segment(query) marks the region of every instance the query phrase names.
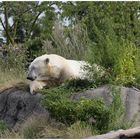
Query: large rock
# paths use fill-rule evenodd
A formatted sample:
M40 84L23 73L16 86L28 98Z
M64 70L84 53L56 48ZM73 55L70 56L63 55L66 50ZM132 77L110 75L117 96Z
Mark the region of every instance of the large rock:
M122 102L125 108L124 117L124 119L129 121L134 120L135 120L135 124L133 125L138 126L140 125L140 116L139 118L140 114L140 90L134 88L120 87L114 86L115 89L118 89L119 87L120 91L119 93L121 96ZM82 92L76 93L71 96L71 99L75 100L79 100L83 95L86 98L91 99L96 97L100 97L103 98L106 104L110 104L112 100L112 94L109 93L113 92L111 90L111 86L103 86L95 89L91 89L84 92Z
M8 125L10 129L11 128L17 126L33 115L37 115L36 116L41 114L46 116L49 117L49 112L42 107L40 101L43 96L40 94L36 94L32 95L29 93L29 89L27 87L21 86L20 87L16 86L18 87L13 87L0 92L0 119L4 120ZM121 87L121 93L120 91L121 96L125 109L124 118L127 120L131 120L135 119L136 125L139 125L140 123L139 117L140 107L140 91L136 89L130 88ZM97 97L99 97L103 98L106 103L107 104L108 104L112 101L112 97L110 93L111 93L110 86L103 86L95 89L91 89L84 92L80 92L72 94L71 99L74 100L78 100L83 96L89 99ZM137 116L137 117L134 116L138 115Z
M24 88L17 87L13 87L5 90L0 93L0 119L4 120L7 124L9 128L14 128L12 127L19 125L17 124L21 123L28 118L33 115L43 114L47 116L49 116L49 115L48 111L43 108L40 104L40 101L42 97L40 94L31 95L26 87Z

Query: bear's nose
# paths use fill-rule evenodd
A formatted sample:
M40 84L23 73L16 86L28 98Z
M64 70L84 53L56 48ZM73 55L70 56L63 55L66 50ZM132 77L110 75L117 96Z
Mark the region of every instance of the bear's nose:
M27 79L32 81L35 80L31 77L27 76Z

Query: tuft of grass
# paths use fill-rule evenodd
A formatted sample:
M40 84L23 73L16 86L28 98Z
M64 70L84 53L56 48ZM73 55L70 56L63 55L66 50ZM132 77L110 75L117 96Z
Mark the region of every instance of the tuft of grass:
M46 139L50 138L52 139L53 138L68 138L67 133L66 132L67 128L64 124L57 122L53 120L50 120L49 124L48 122L48 126L47 124L42 132L43 139L44 138L48 138Z
M76 122L69 127L68 127L66 132L68 136L68 138L75 139L79 139L88 137L93 135L96 133L93 133L92 126L89 125L84 122L78 121Z
M35 138L40 138L42 137L41 132L45 127L47 125L48 121L49 120L45 117L47 116L41 115L37 116L34 116L29 118L23 125L20 131L20 135L21 133L25 139L30 138L30 139Z

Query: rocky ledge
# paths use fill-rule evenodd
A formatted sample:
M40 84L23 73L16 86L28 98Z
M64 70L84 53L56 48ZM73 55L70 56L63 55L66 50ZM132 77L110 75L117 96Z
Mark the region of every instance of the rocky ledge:
M26 121L26 119L33 115L38 115L42 114L47 116L49 119L49 112L42 107L40 102L43 97L42 95L38 93L33 95L31 94L30 93L28 88L23 86L20 87L16 86L4 90L0 92L0 119L4 120L10 128L13 128L25 121ZM136 115L139 116L140 110L140 90L132 88L120 87L121 90L120 91L121 96L125 109L124 118L129 121L135 119L135 126L138 126L140 123L140 119L139 117L135 117ZM80 92L72 94L71 99L75 100L79 100L82 96L89 99L97 97L102 97L107 104L109 104L112 100L112 96L108 93L110 93L110 89L109 86L103 86L95 89L91 89L84 92Z

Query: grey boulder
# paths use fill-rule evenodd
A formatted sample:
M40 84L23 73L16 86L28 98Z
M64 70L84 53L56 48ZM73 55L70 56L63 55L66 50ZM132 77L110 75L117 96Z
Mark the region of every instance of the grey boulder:
M9 128L13 128L14 127L18 124L23 122L28 118L33 115L44 114L49 117L49 115L48 111L43 108L40 103L40 101L42 97L40 94L36 94L32 95L29 91L28 88L13 87L8 89L7 89L1 92L0 95L0 119L5 121Z

